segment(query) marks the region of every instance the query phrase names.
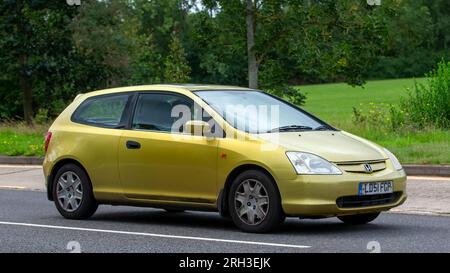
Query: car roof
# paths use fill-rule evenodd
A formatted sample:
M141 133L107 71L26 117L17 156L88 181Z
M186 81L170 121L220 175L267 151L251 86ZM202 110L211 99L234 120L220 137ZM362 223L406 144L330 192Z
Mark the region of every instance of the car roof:
M159 86L163 86L180 87L191 91L210 90L254 90L249 88L244 87L225 85L218 85L198 84L164 84L162 85L157 85Z
M252 89L243 87L223 85L218 85L196 84L153 84L151 85L143 85L122 87L106 89L94 91L82 94L83 97L88 97L107 94L113 93L124 92L154 91L189 91L194 92L192 91L211 90L211 91L218 90L224 90L249 91L253 91L256 89Z

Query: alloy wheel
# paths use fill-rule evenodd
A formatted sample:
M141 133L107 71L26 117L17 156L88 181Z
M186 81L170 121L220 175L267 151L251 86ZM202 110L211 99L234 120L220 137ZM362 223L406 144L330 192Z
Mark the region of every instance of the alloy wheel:
M247 179L242 181L236 190L234 199L235 207L236 212L241 221L249 225L257 225L265 219L267 214L269 210L269 198L268 193L266 189L262 183L257 180L253 179Z
M83 197L83 189L82 185L81 180L74 172L70 171L65 171L59 178L57 184L56 193L57 199L60 205L64 210L68 212L72 212L76 210L80 207Z

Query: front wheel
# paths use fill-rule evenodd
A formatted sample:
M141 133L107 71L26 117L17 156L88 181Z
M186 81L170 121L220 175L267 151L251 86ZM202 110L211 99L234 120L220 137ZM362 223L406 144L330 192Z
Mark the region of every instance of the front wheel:
M380 214L380 212L376 212L374 213L369 213L352 215L342 216L338 216L338 219L345 223L345 224L356 225L360 225L365 224L371 222L377 218Z
M92 187L87 174L82 168L74 164L67 164L60 168L56 174L53 184L53 195L55 204L57 209L63 217L70 219L84 219L88 218L94 214L98 207L98 204L93 195Z
M228 198L228 205L231 217L234 222L242 231L260 233L270 231L280 224L284 220L285 216L282 210L281 203L277 188L270 177L263 172L256 170L249 170L242 173L236 178L231 186Z

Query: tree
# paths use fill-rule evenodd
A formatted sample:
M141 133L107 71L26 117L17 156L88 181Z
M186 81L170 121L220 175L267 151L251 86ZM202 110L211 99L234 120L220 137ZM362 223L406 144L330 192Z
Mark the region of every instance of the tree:
M135 43L131 57L132 62L131 64L133 72L132 78L132 82L140 84L158 83L164 80L164 73L166 68L161 64L167 61L172 41L172 34L175 30L177 34L177 42L180 47L184 47L182 43L190 38L185 34L188 27L186 20L187 14L191 7L190 0L171 0L159 1L135 0L131 6L133 11L133 20L136 21L130 29L133 33L129 39Z
M247 13L246 17L247 39L247 45L248 67L248 79L249 83L248 84L249 88L257 89L258 84L258 68L259 64L256 57L255 46L255 36L256 16L256 12L257 6L256 8L257 1L250 0L246 0L246 9Z
M132 20L132 13L127 0L106 0L104 1L95 1L83 2L79 9L79 13L75 19L71 22L70 27L73 33L73 42L84 58L89 60L94 63L98 71L97 78L101 80L96 87L112 87L127 84L131 74L130 65L132 61L130 57L135 49L130 41L134 35L130 30L138 26L136 22ZM129 25L135 23L135 25Z
M67 35L66 29L67 19L74 15L74 10L67 5L64 1L53 0L49 1L39 0L11 0L0 2L0 59L3 67L8 79L19 83L18 87L22 95L23 116L25 121L30 124L32 123L33 113L33 82L41 76L56 72L63 66L64 59L59 59L55 56L61 55L68 50Z
M131 67L132 71L131 80L131 84L135 84L140 85L144 84L159 83L163 80L163 70L160 64L164 61L163 57L156 48L153 37L152 35L140 34L136 34L130 41L134 43L134 49L131 55Z
M171 36L171 40L169 48L169 52L164 63L164 78L165 82L176 83L184 83L189 81L190 79L189 75L191 70L189 66L185 57L185 53L183 48L175 32L173 32Z
M221 5L220 9L216 6L217 2L211 1L208 6L204 3L200 11L190 13L187 18L188 30L185 46L189 63L192 69L192 75L193 81L205 83L235 85L247 85L247 73L246 35L245 20L245 6L236 4L236 1L224 1Z
M385 22L388 26L386 49L383 55L379 57L375 65L369 69L369 76L373 78L393 78L422 77L426 72L430 71L440 59L450 60L450 53L448 49L450 46L450 35L448 30L450 27L450 20L447 19L450 15L450 2L446 0L437 0L433 1L421 0L405 0L401 1L389 0L385 0L382 4L393 8L393 11Z
M186 16L191 8L190 0L169 0L159 1L135 0L133 7L136 16L139 20L137 35L151 36L153 41L153 49L159 54L163 56L167 54L169 46L172 40L172 33L173 31L177 32L178 37L182 42L190 37L184 36L188 27L186 20Z
M380 7L371 7L359 0L175 0L159 1L137 0L102 0L82 1L80 6L70 6L63 0L5 0L0 3L0 118L22 118L31 123L34 111L42 109L55 117L77 93L121 85L156 83L164 81L181 82L191 81L217 84L244 85L265 90L299 104L305 100L304 95L292 86L303 83L343 81L353 85L362 85L367 77L418 76L438 59L448 60L450 43L447 16L450 12L450 6L447 0L428 1L424 0L383 0Z
M308 1L299 6L294 6L289 11L291 15L290 26L298 31L292 32L291 41L287 50L287 55L293 58L297 79L306 78L321 81L344 81L352 85L363 85L367 76L367 71L384 51L386 43L387 21L391 12L391 7L385 4L380 7L371 7L364 1L345 0L339 1Z
M233 36L226 40L219 37L215 40L216 46L243 50L241 41L244 40L245 50L247 61L247 78L249 87L253 88L278 89L289 90L285 88L288 83L297 82L303 77L321 80L343 80L353 84L362 84L366 76L364 67L370 66L383 49L386 27L384 15L387 8L372 8L363 1L346 0L338 1L327 0L323 1L276 0L235 0L231 1L221 0L214 1L208 0L205 8L216 9L211 18L220 22L222 28L231 34L220 32L221 35ZM277 75L284 78L274 78L269 75L269 71L277 71ZM222 19L223 15L228 15L228 20ZM280 87L276 87L281 83L285 83Z

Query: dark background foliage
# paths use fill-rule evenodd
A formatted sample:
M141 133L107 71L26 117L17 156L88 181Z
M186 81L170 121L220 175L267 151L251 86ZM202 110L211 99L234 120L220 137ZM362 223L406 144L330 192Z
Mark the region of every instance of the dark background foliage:
M258 69L258 87L301 104L305 96L291 86L296 84L343 81L353 85L361 85L367 79L419 77L433 68L437 61L450 59L450 2L446 0L383 0L381 7L372 7L360 0L323 1L301 0L152 0L81 0L81 6L70 6L63 0L2 0L0 6L0 119L24 119L30 122L36 113L43 109L51 117L56 116L77 94L103 88L135 84L146 84L166 82L186 82L239 85L246 86L249 80L246 21L249 7L253 9L252 18L255 33L254 46L250 52L255 56Z

